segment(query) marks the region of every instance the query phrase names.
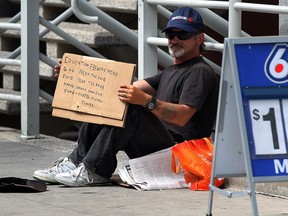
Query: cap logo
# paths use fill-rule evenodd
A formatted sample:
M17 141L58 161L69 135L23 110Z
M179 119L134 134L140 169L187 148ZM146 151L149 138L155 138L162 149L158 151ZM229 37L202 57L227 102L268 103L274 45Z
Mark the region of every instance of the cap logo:
M185 20L191 23L193 23L193 18L192 17L180 16L181 15L173 17L172 18L171 20L173 21L176 20Z
M194 18L190 17L188 19L189 22L193 23L193 19Z

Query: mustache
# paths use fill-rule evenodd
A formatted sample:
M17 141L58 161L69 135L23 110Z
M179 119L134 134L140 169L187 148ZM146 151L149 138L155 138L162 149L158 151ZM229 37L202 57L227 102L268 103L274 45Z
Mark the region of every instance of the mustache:
M168 47L171 49L179 48L184 49L182 48L184 47L179 44L172 44Z

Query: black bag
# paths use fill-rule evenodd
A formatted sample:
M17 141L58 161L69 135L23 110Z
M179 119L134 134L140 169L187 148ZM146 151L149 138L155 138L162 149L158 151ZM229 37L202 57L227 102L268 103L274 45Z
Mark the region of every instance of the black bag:
M17 193L21 192L23 193L38 192L42 192L46 191L47 187L46 183L42 181L37 180L33 180L25 179L14 177L3 177L5 178L0 178L0 192L13 193Z

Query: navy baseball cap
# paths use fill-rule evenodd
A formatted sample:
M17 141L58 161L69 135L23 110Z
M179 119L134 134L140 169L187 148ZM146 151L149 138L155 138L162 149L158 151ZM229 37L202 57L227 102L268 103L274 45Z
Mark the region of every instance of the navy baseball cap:
M178 28L185 31L190 32L204 32L204 26L203 21L201 16L197 11L190 7L181 7L174 11L170 17L166 27L162 32L164 32L172 28Z

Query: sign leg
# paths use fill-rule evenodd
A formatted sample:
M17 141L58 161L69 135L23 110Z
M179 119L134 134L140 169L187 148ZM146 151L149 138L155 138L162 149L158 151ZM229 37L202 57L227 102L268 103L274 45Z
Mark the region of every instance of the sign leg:
M214 191L211 189L210 188L208 199L208 207L207 211L206 216L212 216L212 209L213 201Z

